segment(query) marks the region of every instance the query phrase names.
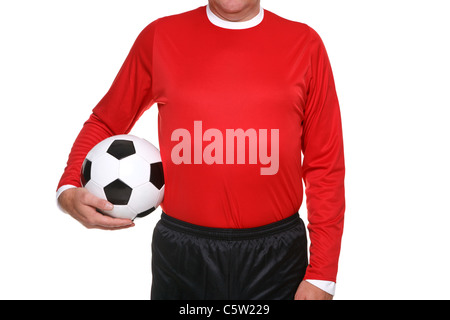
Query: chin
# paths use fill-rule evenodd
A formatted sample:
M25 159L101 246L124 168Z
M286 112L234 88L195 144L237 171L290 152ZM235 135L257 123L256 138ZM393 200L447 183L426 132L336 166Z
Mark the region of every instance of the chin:
M241 12L243 10L250 5L254 3L254 1L244 0L215 0L215 3L224 11L230 14L237 13Z

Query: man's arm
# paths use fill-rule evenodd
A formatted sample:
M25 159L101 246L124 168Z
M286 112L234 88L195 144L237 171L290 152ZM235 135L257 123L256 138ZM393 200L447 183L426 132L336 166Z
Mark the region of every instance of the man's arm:
M308 227L311 244L310 249L310 261L304 280L319 280L331 282L336 282L337 273L344 219L345 204L344 181L345 172L342 128L339 104L335 88L334 80L327 53L321 39L315 31L311 29L311 53L310 82L303 129L302 145L304 160L302 165L308 215ZM298 291L299 296L307 296L317 289L310 283L302 283Z
M81 187L80 178L81 166L87 154L96 144L110 136L129 133L132 128L141 115L153 104L152 83L152 60L154 29L156 21L142 31L136 40L110 89L94 109L92 114L81 130L72 147L66 167L57 188L57 199L59 207L87 227L105 228L109 229L132 226L131 220L110 218L98 213L96 209L107 209L110 204L94 196Z

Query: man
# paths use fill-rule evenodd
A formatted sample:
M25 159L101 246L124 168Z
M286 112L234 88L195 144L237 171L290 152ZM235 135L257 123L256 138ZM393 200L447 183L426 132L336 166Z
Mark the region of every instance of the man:
M95 144L111 135L128 133L145 110L157 102L159 110L159 137L166 184L162 218L155 228L152 246L152 299L333 299L345 210L344 187L344 159L340 112L331 69L323 43L315 31L306 25L286 20L261 8L259 0L209 0L208 6L177 15L158 19L143 30L137 39L109 91L94 109L75 142L65 171L58 186L58 200L61 208L88 228L121 229L135 226L131 220L112 218L98 213L95 208L109 210L113 206L80 188L79 173L85 155ZM309 265L307 259L306 231L298 214L303 194L302 177L305 182L311 245Z

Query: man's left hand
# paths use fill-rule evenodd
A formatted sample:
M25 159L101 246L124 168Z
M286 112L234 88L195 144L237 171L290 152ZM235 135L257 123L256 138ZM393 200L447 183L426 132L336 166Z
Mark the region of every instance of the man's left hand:
M317 287L306 281L302 281L295 295L295 300L333 300L333 296Z

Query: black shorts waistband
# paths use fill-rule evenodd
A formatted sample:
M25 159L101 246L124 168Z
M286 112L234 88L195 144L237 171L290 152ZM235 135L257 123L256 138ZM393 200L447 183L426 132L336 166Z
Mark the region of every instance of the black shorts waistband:
M282 220L263 226L253 228L239 229L217 228L206 227L193 224L179 220L168 215L164 212L162 212L160 222L168 228L176 231L200 237L221 240L235 241L240 240L246 240L259 238L269 236L286 231L296 226L303 224L298 212L291 216Z

